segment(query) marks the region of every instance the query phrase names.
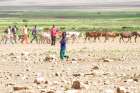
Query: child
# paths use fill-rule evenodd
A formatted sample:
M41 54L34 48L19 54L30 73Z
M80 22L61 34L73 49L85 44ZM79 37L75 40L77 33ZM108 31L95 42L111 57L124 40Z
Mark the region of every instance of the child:
M65 55L66 49L66 32L63 32L62 34L62 38L60 42L60 49L61 47L60 52L60 59L63 61L65 57L68 57Z

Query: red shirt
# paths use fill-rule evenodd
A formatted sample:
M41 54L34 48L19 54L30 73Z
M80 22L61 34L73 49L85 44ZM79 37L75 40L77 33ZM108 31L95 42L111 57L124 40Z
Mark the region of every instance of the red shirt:
M58 31L58 30L55 26L54 28L52 27L50 31L51 31L51 36L56 36L56 35Z

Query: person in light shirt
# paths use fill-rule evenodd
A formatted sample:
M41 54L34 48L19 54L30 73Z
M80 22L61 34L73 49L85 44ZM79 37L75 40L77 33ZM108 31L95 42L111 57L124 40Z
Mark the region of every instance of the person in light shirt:
M22 30L23 36L23 38L21 42L27 44L29 43L28 30L29 30L27 26L28 25L25 25Z

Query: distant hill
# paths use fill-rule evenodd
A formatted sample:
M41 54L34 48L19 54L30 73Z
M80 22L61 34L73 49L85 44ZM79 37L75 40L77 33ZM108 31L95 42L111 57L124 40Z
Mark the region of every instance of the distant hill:
M43 10L41 11L45 10L43 11L48 10L72 10L70 9L75 10L105 10L109 9L113 10L130 9L140 9L140 1L137 1L133 2L124 2L108 3L96 3L98 4L93 3L89 4L77 5L29 5L25 6L27 5L15 6L7 6L3 5L5 6L0 6L0 11L38 11Z

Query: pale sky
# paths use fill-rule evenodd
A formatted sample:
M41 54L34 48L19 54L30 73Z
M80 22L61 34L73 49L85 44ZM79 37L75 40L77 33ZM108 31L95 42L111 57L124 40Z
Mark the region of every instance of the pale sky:
M17 5L21 6L22 5L84 5L93 4L97 4L112 3L120 2L124 3L126 2L127 3L132 3L130 2L135 3L140 3L140 0L0 0L0 6L4 6L8 5L12 6Z

